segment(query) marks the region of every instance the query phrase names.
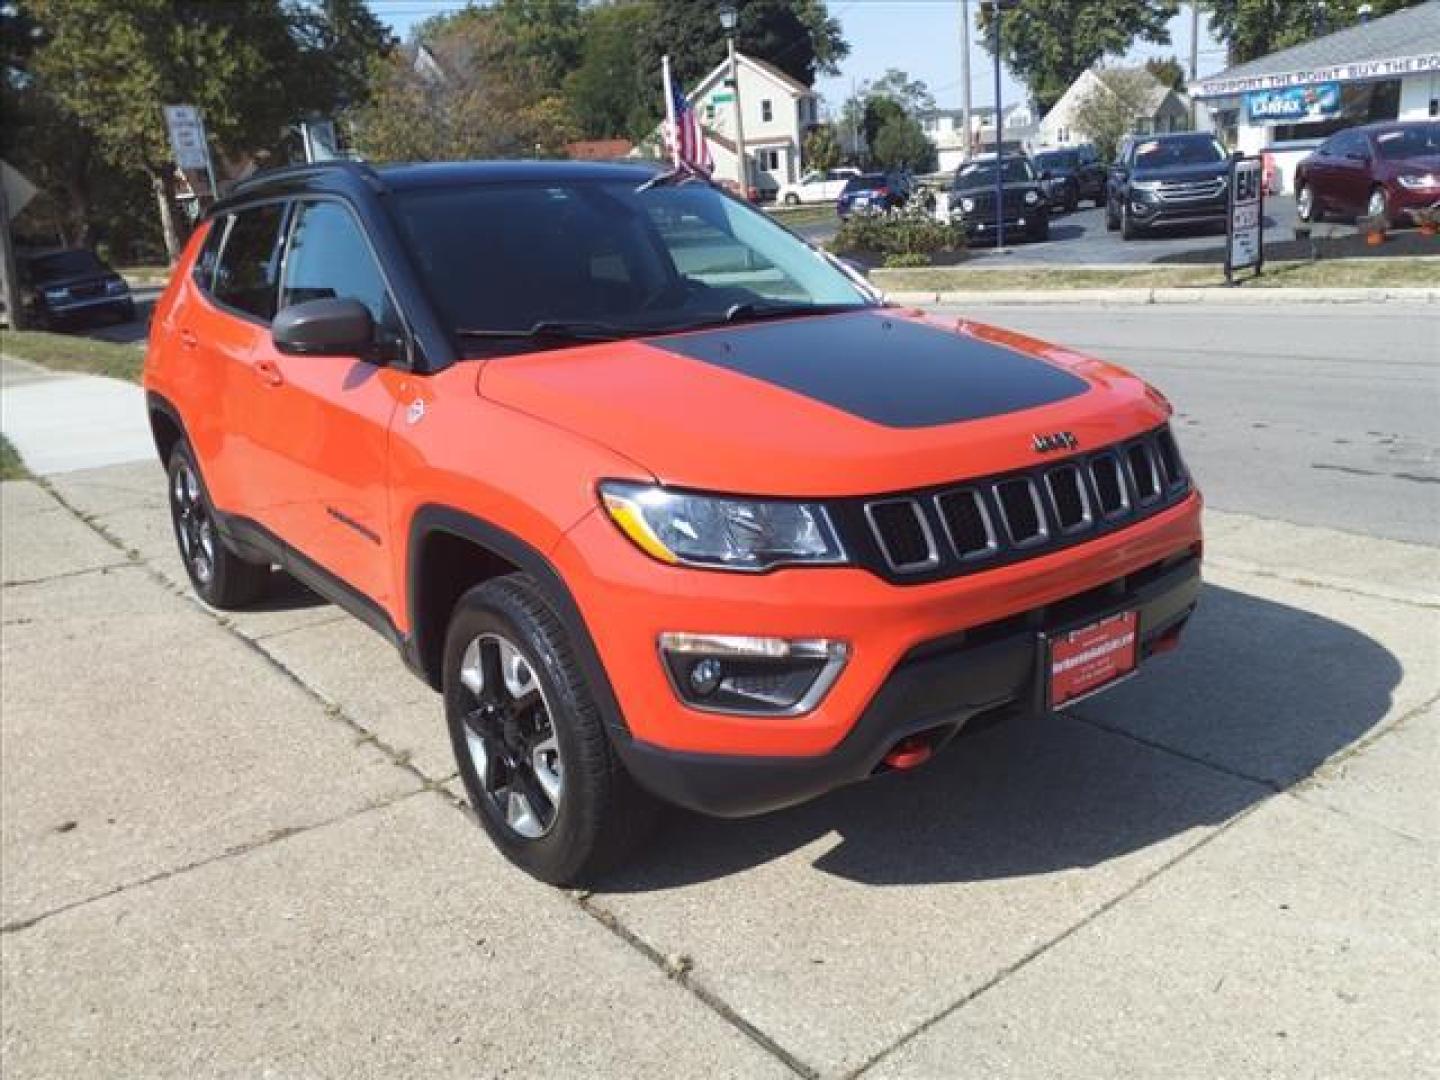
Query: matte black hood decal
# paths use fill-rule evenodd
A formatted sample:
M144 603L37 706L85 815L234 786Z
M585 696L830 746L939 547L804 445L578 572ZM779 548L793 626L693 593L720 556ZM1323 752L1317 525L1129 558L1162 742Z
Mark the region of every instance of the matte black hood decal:
M1047 363L1002 346L881 312L863 312L771 322L648 339L652 346L762 380L875 423L894 428L929 427L989 417L1047 405L1082 394L1088 387L1082 379Z

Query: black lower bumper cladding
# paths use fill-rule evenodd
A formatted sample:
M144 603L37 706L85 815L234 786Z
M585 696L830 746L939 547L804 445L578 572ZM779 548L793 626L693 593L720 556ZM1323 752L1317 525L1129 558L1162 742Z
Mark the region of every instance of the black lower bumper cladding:
M1140 656L1149 656L1161 639L1174 634L1194 611L1201 583L1199 557L1187 551L1081 595L916 647L901 660L844 740L833 751L813 757L752 757L672 751L634 740L619 742L617 749L634 778L663 800L718 817L746 817L796 804L880 772L887 753L906 737L926 733L937 747L952 738L972 717L1007 709L1036 714L1046 709L1045 637L1126 609L1138 611Z

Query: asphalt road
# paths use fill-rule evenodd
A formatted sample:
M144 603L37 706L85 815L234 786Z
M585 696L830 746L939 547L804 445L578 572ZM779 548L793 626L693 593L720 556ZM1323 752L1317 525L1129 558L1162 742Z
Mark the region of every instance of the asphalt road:
M1087 202L1081 210L1052 217L1051 239L1041 243L1019 243L998 252L983 245L972 250L977 258L992 259L1005 265L1142 265L1192 251L1223 247L1223 233L1207 228L1172 229L1126 242L1105 228L1103 209L1091 207ZM1296 219L1293 196L1268 199L1266 218L1267 238L1292 239ZM795 226L796 231L813 242L826 242L836 234L837 222L830 220ZM1331 221L1324 226L1329 234L1344 235L1353 232L1353 226Z
M1424 305L1306 305L1237 308L1109 307L1094 310L1021 306L939 310L1027 332L1127 366L1159 387L1175 403L1180 443L1211 505L1218 509L1406 541L1440 544L1440 311Z

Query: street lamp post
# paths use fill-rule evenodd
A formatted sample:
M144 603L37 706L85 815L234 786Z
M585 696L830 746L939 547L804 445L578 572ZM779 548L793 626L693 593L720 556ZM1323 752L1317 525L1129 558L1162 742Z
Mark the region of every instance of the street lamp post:
M1002 38L1001 24L1002 16L1002 0L993 0L992 7L994 46L995 170L996 252L1004 248L1003 196L1003 165L1002 158L1003 136L1001 52Z
M735 125L734 131L737 161L737 168L742 198L748 201L750 192L748 163L745 145L742 111L734 33L738 17L736 9L732 6L727 5L721 8L719 16L722 27L726 33L729 70Z

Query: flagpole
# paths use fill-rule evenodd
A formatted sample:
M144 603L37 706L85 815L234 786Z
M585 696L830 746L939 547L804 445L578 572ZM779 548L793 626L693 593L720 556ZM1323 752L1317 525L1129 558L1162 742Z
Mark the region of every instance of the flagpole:
M665 104L666 126L666 140L669 145L672 165L679 166L679 133L674 108L674 98L670 62L668 54L662 57L662 74Z

